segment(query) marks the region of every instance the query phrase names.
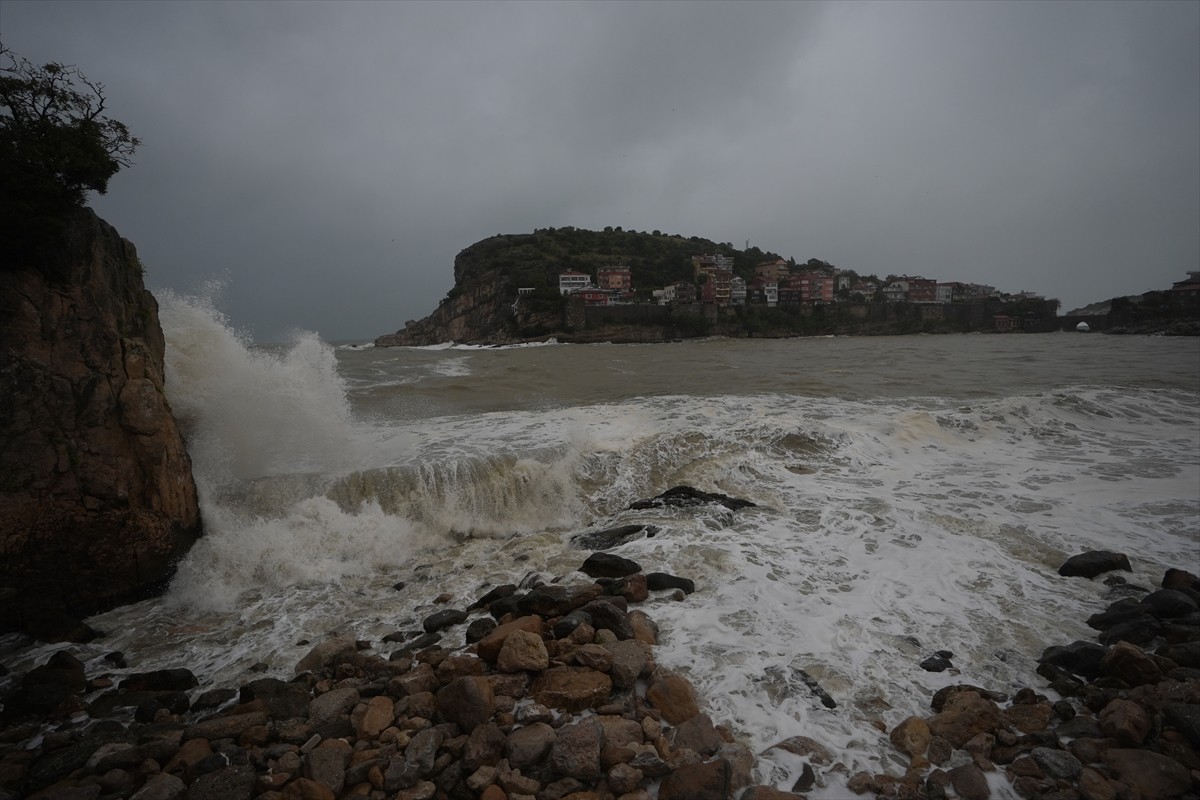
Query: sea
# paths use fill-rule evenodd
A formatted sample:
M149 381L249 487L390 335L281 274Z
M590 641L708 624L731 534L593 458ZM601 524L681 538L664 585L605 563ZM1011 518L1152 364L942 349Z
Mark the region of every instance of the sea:
M462 608L495 584L587 579L575 571L589 554L573 537L615 526L646 523L659 530L613 549L644 568L693 579L697 590L683 599L660 591L642 606L661 628L657 663L690 678L712 720L727 724L760 757L756 778L789 790L803 764L770 746L798 734L824 744L848 770L902 774L907 764L883 733L911 715L928 715L935 690L966 682L1009 694L1027 685L1056 698L1034 671L1045 647L1096 636L1084 620L1125 594L1102 579L1061 578L1056 570L1069 556L1095 549L1123 551L1133 566L1128 583L1155 588L1169 566L1200 572L1200 339L1073 333L691 340L671 343L378 348L299 333L286 346L256 347L205 300L166 294L159 297L167 348L167 391L193 456L206 530L163 596L91 618L105 638L70 648L99 672L115 672L101 656L122 650L132 671L186 665L206 687L231 686L265 675L288 679L309 645L332 633L351 633L387 655L386 634L418 628L444 591ZM750 500L756 507L629 510L631 504L680 484ZM10 669L28 668L64 645L26 646L6 659ZM845 774L825 768L812 798L845 796ZM950 652L951 670L929 673L919 664L937 651ZM832 709L809 686L814 680L833 701Z

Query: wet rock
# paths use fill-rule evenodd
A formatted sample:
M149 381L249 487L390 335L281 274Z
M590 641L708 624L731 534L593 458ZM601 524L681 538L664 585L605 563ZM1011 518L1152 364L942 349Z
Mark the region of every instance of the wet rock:
M693 688L686 679L675 675L669 675L649 686L646 692L646 701L659 711L665 721L674 726L687 721L699 713Z
M555 585L538 587L517 599L517 610L522 614L532 614L547 618L565 615L599 597L603 594L602 586L592 583L567 586Z
M585 781L593 781L602 775L600 763L601 735L601 726L596 719L590 718L581 721L565 725L558 729L556 737L550 748L549 761L554 770L559 774Z
M504 754L512 767L524 770L540 762L549 752L557 737L555 730L543 722L537 722L515 730L508 735Z
M951 784L961 800L987 800L991 795L985 774L975 764L970 763L956 767L948 771Z
M1040 658L1039 663L1057 666L1075 674L1094 679L1101 674L1101 662L1109 649L1093 642L1077 641L1065 646L1053 646L1046 648Z
M930 731L935 736L941 736L955 746L960 747L978 733L991 733L1003 725L1003 718L995 703L972 692L959 692L950 697L942 711L929 720Z
M1132 573L1132 568L1126 555L1109 551L1090 551L1070 558L1059 567L1058 575L1068 577L1079 576L1091 579L1105 572L1120 570Z
M262 701L271 717L282 719L308 716L311 697L309 690L301 684L285 682L274 678L262 678L243 685L240 690L239 702L244 704L254 701Z
M660 530L657 526L637 524L631 524L573 536L571 542L576 548L596 551L611 549L643 537L649 538L655 536Z
M1000 693L987 690L981 687L968 684L955 684L938 690L932 697L930 705L933 712L941 712L951 698L960 693L965 692L973 693L997 703L1005 701L1007 697Z
M1200 704L1171 703L1164 705L1162 710L1166 724L1173 728L1184 736L1194 748L1200 749Z
M497 659L497 668L503 672L536 671L540 672L549 666L549 656L544 641L539 634L517 629L506 638Z
M265 712L252 712L243 714L219 717L197 723L190 726L184 731L184 739L202 738L212 740L226 738L235 738L248 728L265 725L268 719Z
M1155 752L1139 749L1109 749L1103 756L1104 762L1122 782L1133 788L1146 800L1163 800L1181 795L1190 787L1191 781L1188 770L1173 759Z
M1046 730L1054 714L1053 709L1049 704L1044 703L1032 704L1013 705L1002 712L1006 722L1019 731L1026 734L1035 733Z
M930 672L942 672L953 667L949 658L944 656L939 653L925 659L918 665L924 670Z
M199 685L197 678L190 670L182 668L175 668L127 675L120 683L118 688L122 691L187 691Z
M349 634L332 637L314 646L296 665L295 674L320 671L331 660L342 653L356 651L357 645L354 636Z
M468 610L474 610L478 608L487 608L495 601L515 595L518 587L514 584L504 584L495 587L482 595L468 607Z
M1109 645L1124 641L1137 645L1143 645L1150 642L1159 635L1163 624L1156 618L1148 614L1132 620L1114 625L1101 633L1098 638L1101 643Z
M1105 706L1099 717L1099 728L1105 736L1117 739L1127 744L1141 744L1149 733L1151 726L1151 721L1144 709L1136 703L1119 698L1113 700Z
M491 686L487 679L481 676L467 676L455 680L440 689L436 695L437 710L446 719L457 724L462 731L470 731L490 718L495 710L495 695Z
M521 630L535 633L541 635L544 623L540 616L534 615L528 615L516 619L508 623L501 625L477 643L477 654L485 661L494 663L498 657L505 641L514 631Z
M592 620L591 615L581 609L577 609L561 617L552 627L552 633L555 639L563 639L569 636L581 625L592 625Z
M621 598L601 598L588 603L581 609L592 617L592 626L597 630L611 630L619 640L634 639L634 630L623 609L615 603Z
M720 504L733 511L756 506L752 502L742 499L733 498L723 494L706 492L687 486L680 485L672 488L653 498L637 501L629 506L629 510L641 510L666 507L691 507L708 504Z
M173 775L165 773L159 773L149 777L141 789L132 795L131 800L178 800L184 796L187 788L181 779Z
M731 791L731 771L729 763L723 759L718 759L711 762L680 766L664 779L660 787L659 800L727 800Z
M607 701L612 689L612 682L608 675L588 668L563 666L551 668L541 673L533 683L530 692L535 701L549 707L575 712L597 707Z
M1151 608L1141 603L1139 599L1125 598L1112 604L1102 612L1094 614L1087 619L1088 626L1101 631L1109 629L1118 624L1140 619L1151 614Z
M1167 619L1183 617L1198 610L1197 602L1182 591L1173 589L1161 589L1147 595L1141 602L1153 610L1154 616L1160 619Z
M304 760L304 777L323 787L332 794L340 793L345 785L345 771L351 756L351 746L345 741L338 739L331 739L322 742L319 746L307 754Z
M483 639L496 629L497 623L492 619L488 617L480 617L469 624L465 633L465 640L467 644L475 643Z
M810 737L804 736L794 736L769 747L766 751L781 750L807 759L818 766L827 766L833 764L834 760L832 753L826 747Z
M255 770L247 765L228 767L199 777L188 787L187 800L250 800L255 794Z
M1200 591L1200 577L1182 569L1170 568L1165 571L1161 584L1161 587L1165 589L1178 589L1189 588L1196 591Z
M318 723L330 721L346 715L351 711L358 702L360 697L358 691L351 687L343 687L331 690L315 698L310 702L309 711L310 719Z
M648 589L652 591L679 589L688 594L695 592L695 584L691 579L679 577L667 573L657 572L651 572L646 575Z
M1035 747L1030 754L1046 776L1060 780L1073 780L1078 777L1082 769L1082 764L1071 754L1061 750L1044 747Z
M423 628L426 632L431 634L451 626L459 624L466 621L468 615L465 611L454 609L444 609L433 614L425 618L422 623Z
M804 800L804 795L793 792L784 791L769 786L758 785L747 788L741 797L741 800Z
M932 736L928 723L920 717L911 716L892 729L889 738L892 744L901 752L913 758L924 756L928 749Z
M594 552L584 561L579 570L590 577L597 578L603 577L618 578L641 572L641 566L632 560L604 552Z
M715 728L708 714L699 713L675 727L671 739L672 743L676 748L694 751L705 757L713 755L725 743Z
M1118 678L1131 687L1146 684L1157 683L1162 677L1162 672L1157 662L1140 648L1126 642L1118 642L1103 658L1100 666L1103 674Z
M635 685L638 678L645 669L650 657L649 648L643 643L636 640L628 640L609 643L603 646L611 655L611 664L608 671L614 686L619 689L632 689Z

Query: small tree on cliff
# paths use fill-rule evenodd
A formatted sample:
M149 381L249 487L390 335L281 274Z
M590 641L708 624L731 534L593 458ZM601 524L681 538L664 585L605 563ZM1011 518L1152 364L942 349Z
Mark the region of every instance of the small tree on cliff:
M123 123L105 116L106 102L103 85L87 78L78 68L53 62L38 67L0 44L0 234L10 255L32 256L31 250L52 242L70 211L83 206L88 191L106 192L109 179L127 165L140 142Z

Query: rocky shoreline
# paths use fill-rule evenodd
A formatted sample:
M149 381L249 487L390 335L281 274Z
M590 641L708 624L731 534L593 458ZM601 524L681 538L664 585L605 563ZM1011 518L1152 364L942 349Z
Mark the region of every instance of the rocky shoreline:
M266 676L237 687L202 690L187 668L126 675L92 674L66 649L21 677L15 691L5 698L0 731L0 800L250 800L650 800L779 800L809 796L982 799L1014 796L1044 800L1152 800L1200 795L1200 578L1170 569L1156 592L1130 585L1114 574L1104 580L1120 599L1088 620L1100 639L1046 648L1038 670L1049 686L1023 688L1011 698L963 683L935 693L929 717L910 717L889 731L879 727L908 767L901 774L852 773L827 746L804 735L792 736L759 755L796 765L786 787L757 784L756 756L732 729L708 717L688 680L655 664L656 624L637 604L680 599L695 589L689 579L651 571L606 550L653 531L620 529L588 535L589 556L576 572L547 582L481 587L477 598L437 597L443 609L423 619L421 630L400 630L375 643L342 636L314 644L289 680ZM1092 553L1069 560L1060 571L1066 580L1093 579L1130 566L1120 554ZM732 498L677 489L644 503L745 503ZM927 670L945 669L950 653L923 663ZM834 703L814 681L814 702ZM108 657L113 669L125 667L120 653Z

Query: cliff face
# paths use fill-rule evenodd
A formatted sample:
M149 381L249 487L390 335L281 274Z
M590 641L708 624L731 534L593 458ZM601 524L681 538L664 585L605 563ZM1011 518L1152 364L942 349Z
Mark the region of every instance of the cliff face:
M164 342L154 298L145 288L134 246L86 208L73 216L61 248L46 262L35 265L9 264L0 269L0 494L0 627L35 623L50 610L84 614L148 594L161 586L200 532L200 518L190 460L164 394Z
M399 332L378 337L375 341L376 346L422 346L450 342L481 342L498 343L514 341L511 326L513 298L506 296L504 277L495 269L469 281L456 283L456 290L427 317L419 321L409 321Z

